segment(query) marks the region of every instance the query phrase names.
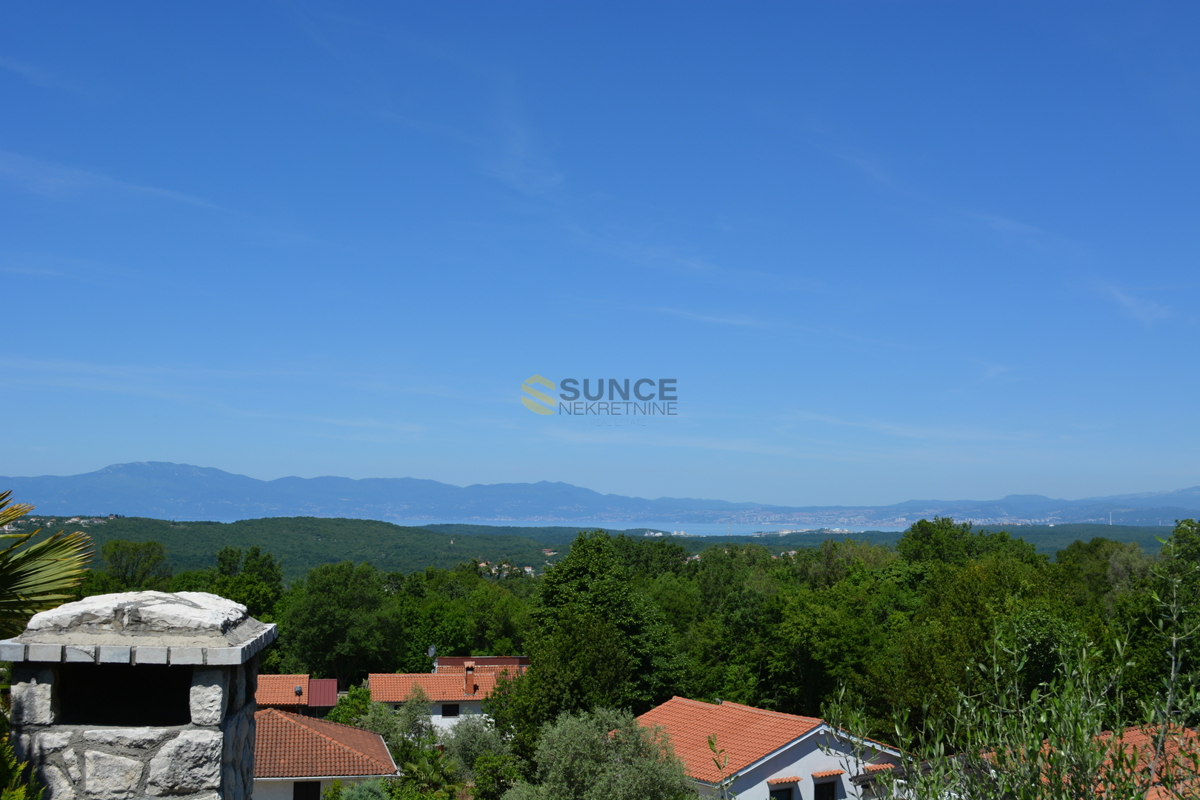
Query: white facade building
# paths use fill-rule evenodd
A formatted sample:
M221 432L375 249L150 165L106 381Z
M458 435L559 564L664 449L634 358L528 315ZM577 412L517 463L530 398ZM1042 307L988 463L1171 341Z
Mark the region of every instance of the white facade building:
M729 794L744 800L837 800L860 797L861 790L850 781L853 777L891 768L899 763L899 752L881 743L853 739L820 719L780 713L727 702L714 704L676 697L637 718L643 726L661 728L668 736L672 747L703 796L713 796L724 778ZM715 737L715 746L724 753L725 767L719 771L708 738Z
M253 793L254 800L320 800L321 792L336 780L345 785L380 778L397 776L398 770L381 736L358 728L273 709L266 709L255 713L256 729Z

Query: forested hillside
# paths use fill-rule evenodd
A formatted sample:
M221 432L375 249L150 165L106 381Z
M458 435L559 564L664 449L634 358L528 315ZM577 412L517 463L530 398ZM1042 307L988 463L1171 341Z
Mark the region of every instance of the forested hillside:
M277 556L283 568L285 583L302 577L314 566L344 560L368 562L385 572L411 572L431 566L448 569L471 559L492 563L506 560L517 566L530 566L540 571L563 557L580 528L563 526L501 526L458 524L437 524L424 527L408 527L375 520L303 517L254 519L230 523L198 521L186 522L134 517L100 518L98 522L72 523L64 517L38 516L38 525L50 530L81 526L99 547L110 540L155 541L165 544L172 569L182 571L214 566L214 554L224 546L243 547L256 546ZM1146 553L1155 554L1172 528L1073 524L1057 526L1025 526L1007 529L1034 546L1037 552L1052 556L1075 541L1098 537L1135 543ZM794 550L820 548L826 539L855 541L894 546L903 533L868 531L847 536L817 532L762 536L664 537L694 556L716 545L759 546L776 555ZM647 529L607 530L611 534L640 538ZM35 526L28 520L23 521L24 530ZM556 555L545 555L544 548L557 551Z
M256 614L280 623L281 639L268 658L267 668L333 677L347 687L374 671L428 671L430 645L443 655L525 653L534 659L529 675L494 702L493 713L528 738L557 711L613 706L641 711L675 694L815 715L842 690L862 704L881 731L893 713L940 714L976 679L974 669L995 640L1021 655L1022 679L1032 686L1053 676L1059 654L1093 643L1114 664L1120 639L1128 662L1121 702L1130 707L1154 691L1167 664L1153 621L1156 555L1146 554L1136 545L1098 538L1064 547L1052 561L1027 542L944 520L916 523L893 547L845 539L782 555L759 544L713 545L694 558L678 540L580 533L566 558L538 578L515 571L492 572L472 562L405 573L351 560L316 566L285 589L276 558L264 551L222 550L218 567L172 575L163 556L152 587L129 545L110 542L87 591L139 588L208 589L248 603Z
M157 541L165 545L172 568L178 571L200 569L214 565L214 554L223 547L258 547L277 556L287 582L302 578L313 566L345 560L371 563L381 571L407 573L430 566L448 568L464 561L504 562L541 569L558 557L544 555L545 544L522 536L506 535L481 536L440 533L378 521L303 517L255 519L230 523L208 522L178 522L154 519L120 517L82 526L98 548L110 541L121 540L138 542ZM78 525L63 518L38 517L40 525L50 531Z

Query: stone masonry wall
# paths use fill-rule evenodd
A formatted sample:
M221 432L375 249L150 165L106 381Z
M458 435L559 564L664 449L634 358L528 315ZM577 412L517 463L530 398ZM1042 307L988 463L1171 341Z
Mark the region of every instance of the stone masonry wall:
M189 696L191 724L168 727L109 727L55 724L57 709L53 689L55 666L15 663L12 691L12 711L18 758L32 762L47 790L47 800L135 800L158 797L182 800L249 800L253 786L255 694L258 658L238 666L194 667Z

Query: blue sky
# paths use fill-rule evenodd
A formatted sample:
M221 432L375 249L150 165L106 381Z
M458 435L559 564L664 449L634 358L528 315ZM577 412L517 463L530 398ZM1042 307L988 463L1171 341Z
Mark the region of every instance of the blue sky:
M7 308L0 351L0 405L6 425L0 475L75 474L126 461L181 461L270 479L281 476L424 477L459 484L557 480L624 495L687 496L798 505L1045 494L1069 498L1200 484L1200 372L1197 368L1200 225L1200 7L1193 3L328 3L9 3L0 8L0 267ZM520 404L520 383L535 373L550 377L678 378L679 417L630 427L532 414Z

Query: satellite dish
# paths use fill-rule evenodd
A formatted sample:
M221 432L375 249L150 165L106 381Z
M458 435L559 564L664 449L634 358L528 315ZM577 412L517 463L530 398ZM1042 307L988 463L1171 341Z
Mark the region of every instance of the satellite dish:
M435 657L436 653L436 645L431 645L427 651L427 655L431 658Z

